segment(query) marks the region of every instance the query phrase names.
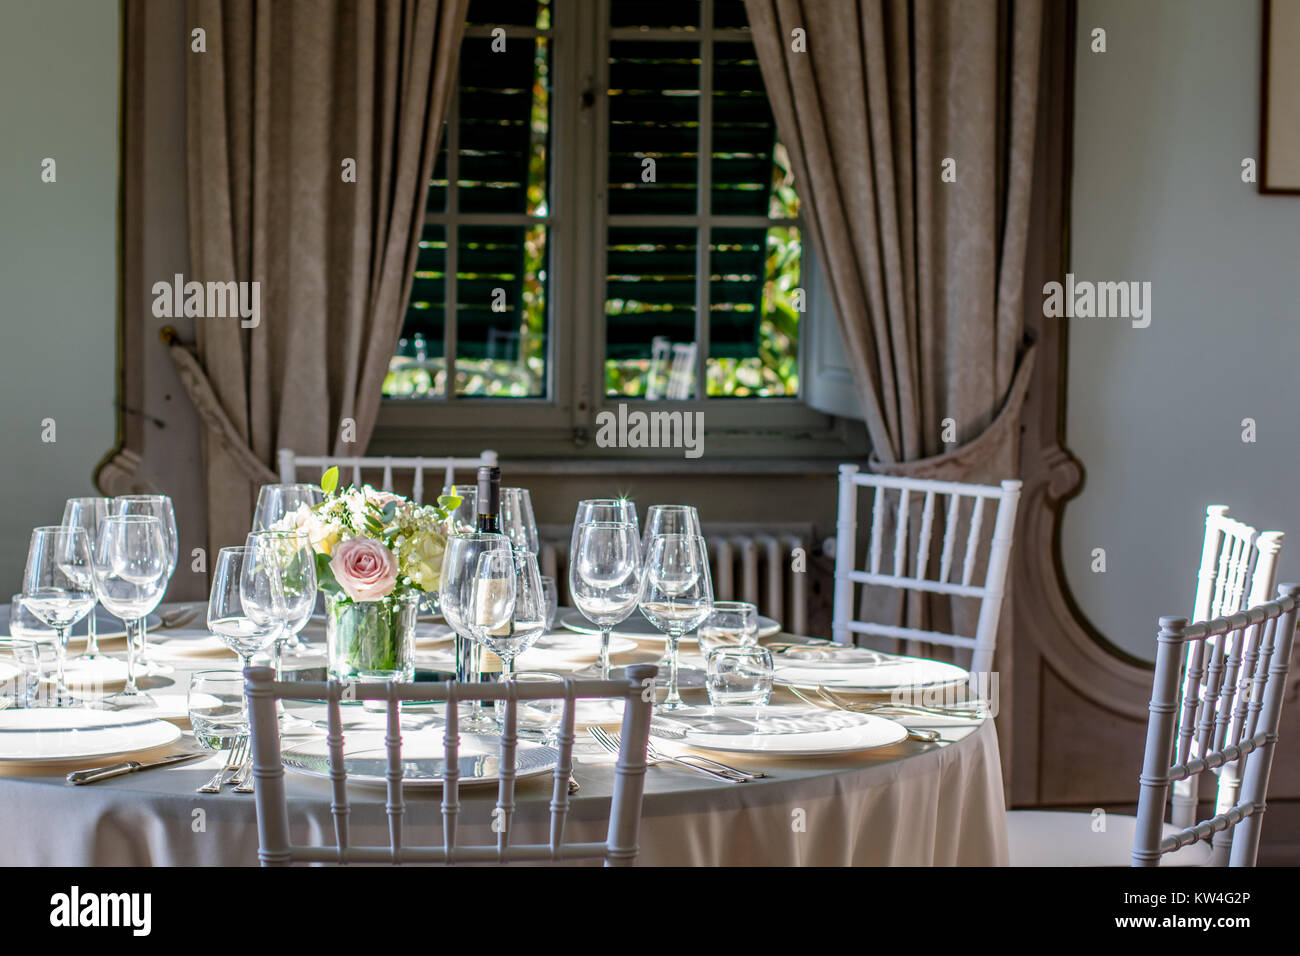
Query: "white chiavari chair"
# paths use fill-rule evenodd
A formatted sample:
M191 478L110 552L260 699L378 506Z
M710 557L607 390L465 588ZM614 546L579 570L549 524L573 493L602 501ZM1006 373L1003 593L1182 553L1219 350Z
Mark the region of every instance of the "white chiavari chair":
M1192 623L1218 618L1266 603L1276 590L1277 566L1284 535L1277 531L1258 532L1252 527L1228 516L1228 506L1212 505L1207 508L1202 556L1198 576ZM1188 659L1184 670L1183 699L1191 701L1197 696L1202 679L1208 677L1211 668L1220 678L1226 661L1223 646L1217 637L1212 636L1203 643L1197 642L1187 646ZM1200 777L1190 777L1175 783L1171 804L1171 822L1178 827L1190 827L1196 818ZM1218 798L1231 804L1237 791L1238 766L1236 761L1216 769L1220 777ZM1214 836L1214 863L1226 865L1230 835L1224 831ZM1197 757L1201 739L1189 728L1184 728L1180 746L1188 749L1191 757Z
M446 682L343 684L339 682L279 682L270 667L249 667L244 672L250 719L260 862L265 866L299 863L375 863L412 864L553 862L603 859L607 866L632 866L637 855L652 699L645 689L652 686L657 667L636 664L623 680L566 680L558 682L474 684ZM327 738L334 845L296 845L291 842L276 702L285 699L326 701L328 716ZM605 842L565 843L565 828L570 810L569 780L572 769L576 700L593 698L623 699L625 706ZM350 818L340 701L344 698L382 702L386 709L386 811L389 841L387 846L353 846L350 840ZM502 737L498 795L491 822L496 845L463 845L459 842L461 806L457 757L459 740L456 702L461 699L506 700ZM400 715L401 700L448 702L444 739L447 767L441 790L441 846L410 844L403 787ZM559 758L551 783L547 842L512 843L516 798L517 709L520 701L562 699L563 710L557 743Z
M1194 623L1221 617L1266 603L1276 587L1277 561L1285 535L1276 531L1257 532L1253 527L1229 517L1227 505L1208 506L1193 614ZM1012 811L1007 814L1012 865L1120 865L1132 843L1138 820L1133 816L1101 812L1092 814L1063 811ZM1180 698L1199 708L1205 681L1212 680L1221 688L1229 662L1220 635L1189 645L1181 675ZM1171 866L1228 865L1231 829L1213 832L1213 845L1203 842L1186 846L1163 862ZM1198 773L1174 781L1170 823L1165 825L1166 836L1194 825L1197 811L1197 792L1204 777ZM1238 761L1216 764L1212 769L1218 776L1217 807L1229 808L1235 803L1239 778ZM1201 747L1200 723L1180 730L1179 750L1194 760ZM1219 718L1216 709L1202 709L1197 720L1213 723ZM1231 695L1217 693L1216 704L1231 707ZM1231 721L1226 710L1222 720Z
M1300 600L1300 585L1285 584L1274 601L1191 625L1183 618L1161 618L1155 671L1131 860L1134 866L1158 866L1164 856L1187 846L1202 846L1217 834L1229 834L1227 860L1214 859L1232 866L1256 865L1262 816L1276 743ZM1225 794L1225 777L1221 774L1215 815L1186 828L1163 824L1171 785L1180 779L1193 778L1230 764L1241 765L1240 783ZM1188 666L1198 645L1209 660L1197 694L1186 694ZM1189 743L1193 733L1199 745L1195 757ZM1222 669L1213 666L1218 656L1224 657ZM1208 643L1218 637L1219 653Z
M298 456L290 449L280 449L278 456L280 480L286 483L297 482L296 472L299 466L325 469L337 465L345 482L350 471L351 483L357 486L362 485L362 469L383 469L380 490L392 492L394 471L413 470L412 492L409 497L417 503L423 503L425 474L441 472L440 490L454 485L456 471L499 464L496 451L485 450L476 457L404 457Z
M972 682L991 670L1004 593L1021 482L1007 479L997 486L903 478L861 472L855 464L840 465L832 630L832 639L842 645L858 634L970 649ZM979 599L980 609L974 637L853 619L855 588L860 585ZM855 562L858 488L874 488L866 569L858 570ZM914 549L909 525L918 500L920 514ZM942 538L937 559L932 554L935 524L942 523ZM892 542L886 543L886 525L893 523ZM976 580L982 557L986 559L982 576ZM986 509L995 512L986 520Z

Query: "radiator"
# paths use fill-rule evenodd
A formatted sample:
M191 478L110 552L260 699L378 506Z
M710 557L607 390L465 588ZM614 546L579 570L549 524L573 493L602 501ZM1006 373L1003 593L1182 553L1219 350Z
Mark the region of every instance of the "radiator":
M704 532L709 548L712 579L716 600L741 600L755 604L761 613L778 621L786 632L800 634L807 633L807 619L809 542L813 539L812 525L790 524L767 526L720 524L704 526ZM539 559L542 574L553 577L557 583L561 604L572 606L568 585L568 555L570 544L570 529L542 526ZM796 557L802 558L796 571Z

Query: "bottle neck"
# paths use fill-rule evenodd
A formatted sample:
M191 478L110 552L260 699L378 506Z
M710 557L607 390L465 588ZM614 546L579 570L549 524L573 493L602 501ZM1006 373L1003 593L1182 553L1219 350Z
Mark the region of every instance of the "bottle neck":
M480 479L477 494L477 505L476 530L485 533L499 533L500 527L499 515L500 505L499 480Z

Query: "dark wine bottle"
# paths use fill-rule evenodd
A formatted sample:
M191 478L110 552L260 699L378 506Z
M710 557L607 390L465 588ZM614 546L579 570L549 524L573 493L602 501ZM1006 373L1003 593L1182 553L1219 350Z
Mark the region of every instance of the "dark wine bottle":
M476 531L483 533L500 533L501 526L499 517L500 503L500 487L501 473L498 466L481 466L477 473L477 504Z

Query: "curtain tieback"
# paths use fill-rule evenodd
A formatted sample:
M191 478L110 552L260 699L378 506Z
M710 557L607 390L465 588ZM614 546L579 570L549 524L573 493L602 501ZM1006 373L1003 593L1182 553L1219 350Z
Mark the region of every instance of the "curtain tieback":
M938 455L906 462L886 463L879 460L873 452L868 461L871 472L893 476L953 481L970 480L970 476L977 475L990 459L993 451L1011 439L1013 431L1018 428L1033 369L1037 345L1031 345L1022 357L1002 406L988 427L974 439L952 450Z
M238 432L214 391L205 371L194 353L180 341L174 329L166 326L161 332L161 338L167 344L170 357L184 386L209 434L219 442L251 480L258 483L276 483L280 477L256 457Z

